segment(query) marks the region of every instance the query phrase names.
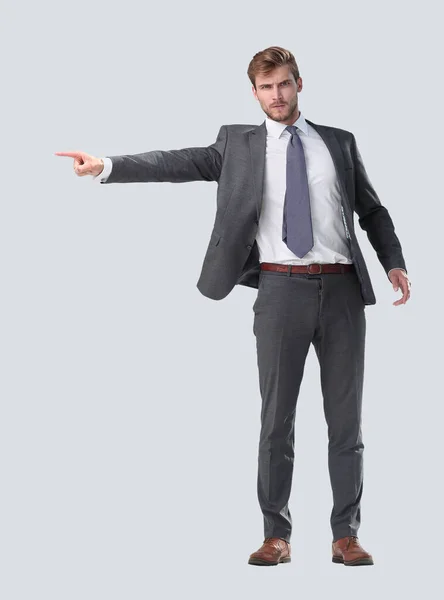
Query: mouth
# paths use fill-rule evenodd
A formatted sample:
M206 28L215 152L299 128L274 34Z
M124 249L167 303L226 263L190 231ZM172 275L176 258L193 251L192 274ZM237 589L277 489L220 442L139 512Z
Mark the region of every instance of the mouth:
M285 106L284 104L278 104L280 105L275 105L271 108L281 108Z

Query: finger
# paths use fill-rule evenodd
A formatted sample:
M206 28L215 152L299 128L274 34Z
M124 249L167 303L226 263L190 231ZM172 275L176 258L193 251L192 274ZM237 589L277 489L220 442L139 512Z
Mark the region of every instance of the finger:
M409 291L398 300L394 302L393 301L393 305L397 306L401 304L405 304L410 297L410 291Z
M401 304L404 304L403 299L403 298L400 299L394 302L393 303L394 306L397 306Z
M73 158L80 158L82 157L84 153L79 151L73 151L69 152L55 152L55 155L60 156L65 156Z
M408 279L403 279L402 284L401 282L402 288L402 293L403 291L402 297L404 301L404 305L410 297L410 283Z
M90 174L90 170L89 166L86 165L82 165L76 168L76 173L79 175L86 175Z
M403 287L401 282L401 290L403 293L402 297L397 300L398 301L393 302L393 305L397 306L401 304L404 304L404 300L405 296ZM396 289L395 291L397 291Z

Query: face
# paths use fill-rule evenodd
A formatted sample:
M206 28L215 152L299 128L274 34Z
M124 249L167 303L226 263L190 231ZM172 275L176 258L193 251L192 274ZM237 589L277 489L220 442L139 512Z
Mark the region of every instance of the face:
M266 76L260 75L256 76L256 88L252 87L253 93L255 97L259 102L262 109L269 118L282 123L289 125L293 124L299 115L298 102L298 94L302 89L302 79L299 77L296 82L290 70L289 66L285 65L274 69L272 73Z

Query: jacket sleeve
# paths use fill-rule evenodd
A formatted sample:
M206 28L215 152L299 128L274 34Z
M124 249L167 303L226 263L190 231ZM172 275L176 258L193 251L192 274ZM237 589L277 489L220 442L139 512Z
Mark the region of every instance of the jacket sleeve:
M179 183L195 181L218 181L220 176L227 137L226 125L220 128L216 141L208 147L193 147L167 151L157 150L131 155L110 156L112 163L112 170L108 178L100 183L163 182Z
M352 133L352 153L355 169L355 210L359 217L359 225L365 231L370 242L377 254L379 260L387 274L393 268L402 268L407 271L400 242L396 234L393 222L388 211L381 203L376 192L373 187L366 172L354 135Z

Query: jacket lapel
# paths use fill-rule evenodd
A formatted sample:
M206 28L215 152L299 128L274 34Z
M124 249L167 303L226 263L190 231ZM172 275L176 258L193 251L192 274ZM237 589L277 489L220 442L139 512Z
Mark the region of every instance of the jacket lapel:
M265 121L262 124L254 128L248 132L250 149L251 163L253 178L254 193L256 201L258 219L260 215L262 203L264 177L265 173L266 138L266 126Z

